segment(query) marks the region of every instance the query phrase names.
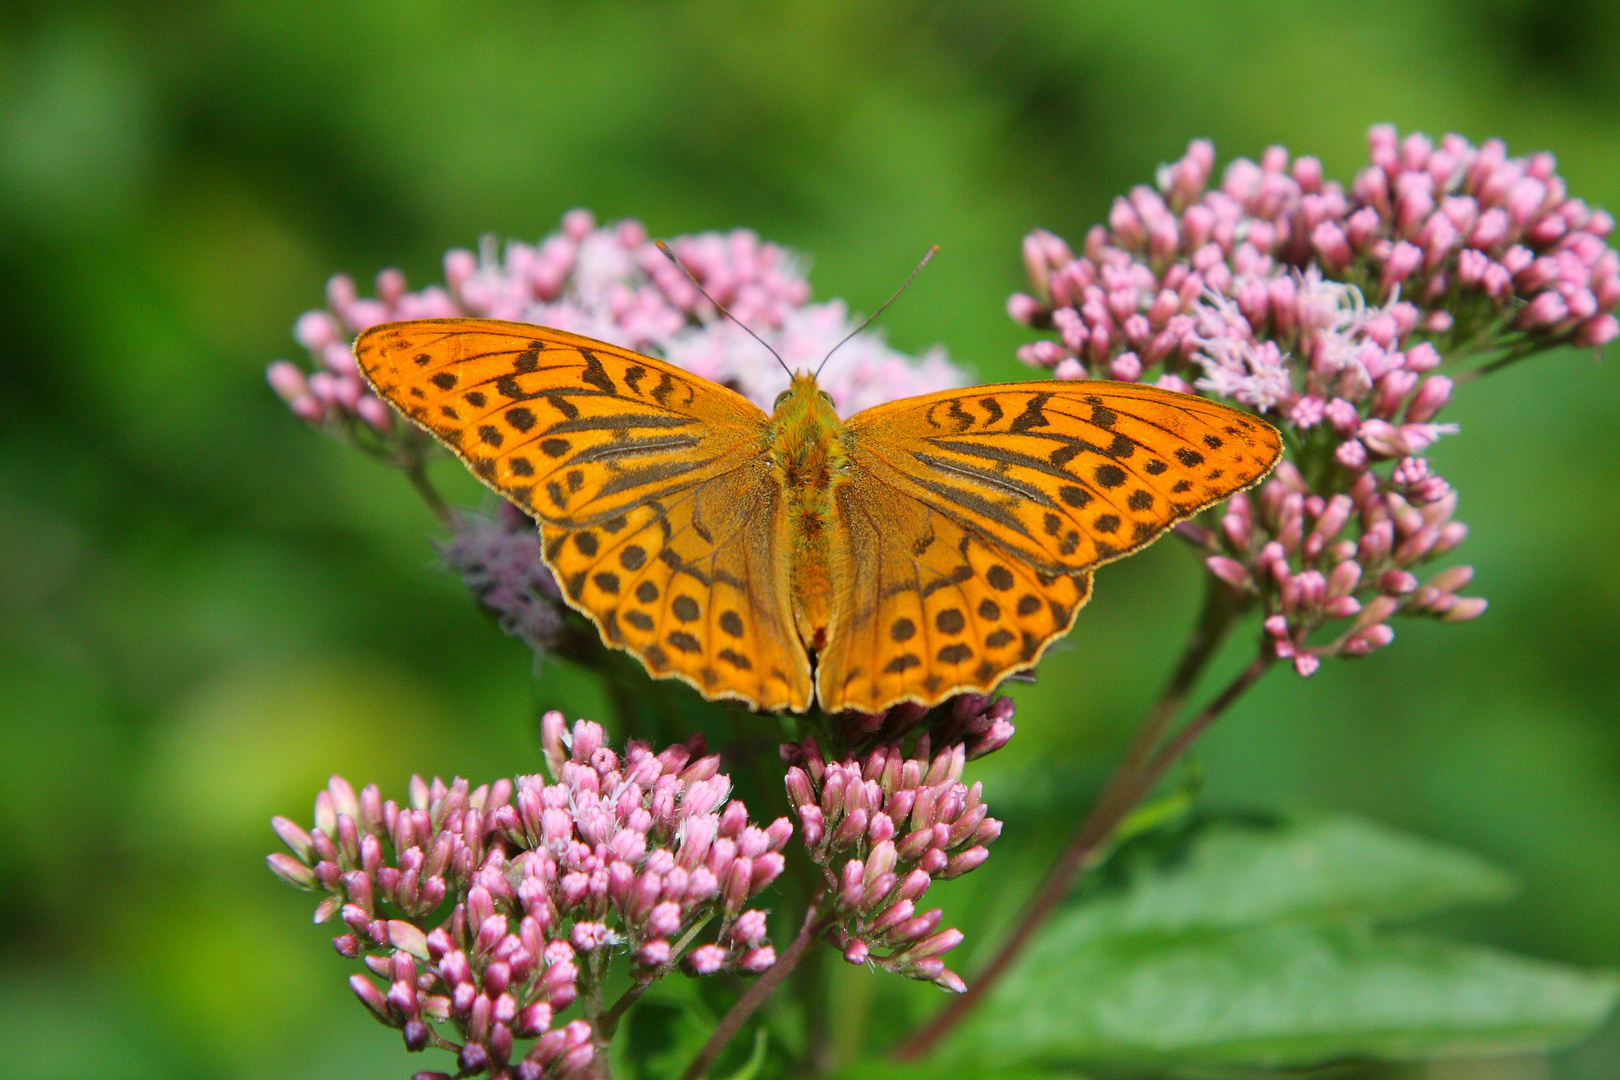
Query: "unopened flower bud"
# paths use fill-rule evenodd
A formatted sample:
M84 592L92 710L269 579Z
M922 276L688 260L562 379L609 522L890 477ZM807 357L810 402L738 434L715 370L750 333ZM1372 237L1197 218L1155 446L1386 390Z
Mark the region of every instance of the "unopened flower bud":
M724 966L726 955L725 950L714 944L708 944L696 948L687 954L687 963L693 973L701 976L715 973Z

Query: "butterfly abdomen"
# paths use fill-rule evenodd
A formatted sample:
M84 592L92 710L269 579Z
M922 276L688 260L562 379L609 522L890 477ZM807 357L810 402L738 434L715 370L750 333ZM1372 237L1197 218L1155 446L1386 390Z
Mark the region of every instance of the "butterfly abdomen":
M770 448L767 455L777 482L781 485L788 518L794 613L798 635L808 650L824 648L832 616L832 577L829 564L834 516L834 491L844 481L849 465L843 426L825 395L816 386L813 378L801 375L794 378L793 387L781 400L772 418Z

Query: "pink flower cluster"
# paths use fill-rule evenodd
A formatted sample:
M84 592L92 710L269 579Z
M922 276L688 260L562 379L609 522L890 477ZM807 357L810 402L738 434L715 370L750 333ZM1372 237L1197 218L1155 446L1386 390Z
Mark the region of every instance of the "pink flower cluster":
M349 349L356 334L383 321L437 317L481 317L533 323L581 334L665 359L709 380L728 385L768 410L788 380L776 361L741 329L723 317L649 239L643 224L630 219L600 229L589 211L565 213L559 230L534 245L513 241L501 248L487 239L479 254L456 248L444 256L445 285L411 292L398 269L378 274L375 298L360 298L352 280L339 274L327 284L328 310L308 312L297 321L295 335L317 363L312 375L290 361L277 361L268 368L268 381L298 416L352 432L358 424L385 438L393 432L392 414L364 385ZM842 302L810 303L810 286L791 254L746 229L676 237L669 246L709 294L780 353L790 366L812 368L855 326ZM863 332L831 360L821 383L845 415L874 404L963 384L965 378L936 348L917 361L887 347L877 333Z
M987 846L1001 834L1001 821L988 817L979 781L968 787L961 778L974 741L981 754L1003 746L1012 733L1012 700L963 695L948 710L945 725L969 735L970 742L956 741L930 757L931 733L921 733L908 756L899 737L828 764L814 739L782 746L783 759L790 764L784 784L800 821L802 841L826 879L831 908L825 934L850 963L871 965L959 993L965 984L940 958L964 939L956 928L940 929L942 909L917 910L917 903L936 878L954 878L979 867L988 856Z
M1055 328L1060 339L1026 346L1019 355L1063 378L1098 377L1135 380L1157 365L1171 376L1196 375L1202 351L1197 304L1211 294L1233 300L1254 334L1285 348L1298 333L1298 277L1315 266L1319 277L1351 285L1387 305L1403 297L1407 306L1389 313L1403 324L1402 339L1415 328L1476 350L1558 344L1602 345L1620 334L1620 256L1606 244L1614 218L1569 196L1549 154L1509 159L1499 139L1475 147L1459 135L1446 135L1438 149L1421 133L1399 140L1393 127L1379 124L1368 133L1371 161L1348 191L1323 177L1320 162L1272 146L1258 164L1241 158L1229 165L1219 188L1209 189L1215 153L1208 140L1193 141L1183 159L1160 170L1158 190L1142 185L1115 201L1107 225L1092 228L1079 257L1057 236L1037 229L1023 243L1034 294L1014 294L1008 310L1019 322Z
M1217 531L1205 540L1211 549L1223 552L1205 558L1211 572L1236 589L1265 598L1265 629L1277 657L1290 660L1300 676L1313 675L1324 656L1360 657L1390 643L1395 635L1387 620L1396 613L1431 616L1455 623L1476 617L1486 609L1485 599L1454 595L1473 578L1470 566L1443 568L1422 585L1412 570L1456 547L1466 537L1467 526L1451 518L1457 502L1455 491L1419 505L1384 487L1371 472L1362 473L1347 492L1325 497L1312 492L1291 462L1280 464L1255 499L1243 492L1230 499ZM1340 625L1331 640L1309 643L1313 633L1330 622Z
M450 538L437 547L446 567L457 574L480 605L493 615L504 632L523 641L540 654L554 645L565 627L566 610L560 589L541 558L539 534L534 522L512 504L503 502L494 517L461 510L454 516Z
M1161 169L1157 189L1141 186L1114 203L1107 226L1093 227L1077 257L1061 239L1039 229L1026 238L1023 251L1035 293L1010 298L1012 316L1056 335L1022 347L1020 357L1063 378L1152 379L1164 389L1212 394L1252 408L1286 429L1289 461L1256 499L1237 496L1215 528L1188 524L1177 531L1205 547L1212 572L1263 603L1277 654L1309 676L1325 655L1361 656L1393 639L1387 618L1397 612L1462 620L1481 614L1486 602L1454 595L1472 574L1466 567L1446 571L1421 588L1411 570L1457 546L1467 529L1452 519L1457 496L1425 455L1437 439L1458 429L1436 421L1456 382L1438 369L1479 360L1484 371L1559 344L1600 346L1620 334L1620 254L1606 245L1614 219L1569 196L1549 154L1510 159L1499 140L1476 146L1449 134L1439 144L1380 125L1369 132L1370 161L1348 190L1323 177L1320 162L1272 147L1258 164L1239 158L1210 189L1215 154L1209 141L1195 141L1181 160ZM1322 623L1354 619L1326 642L1308 640Z
M273 827L293 853L269 855L270 869L294 885L327 893L315 912L318 923L339 915L347 930L333 941L344 956L361 957L386 988L359 973L350 980L355 993L383 1024L402 1030L408 1049L442 1048L457 1053L458 1076L490 1075L507 1080L584 1076L594 1062L598 1039L588 1018L553 1027L553 1021L586 987L599 988L611 955L628 953L635 981L647 983L683 964L693 974L761 972L776 961L765 935L765 914L744 905L780 875L792 826L785 817L762 829L750 825L714 755L704 756L701 737L658 753L633 741L622 758L606 745L599 725L580 720L569 733L560 713L545 716L541 729L554 784L532 775L477 788L413 778L409 806L382 801L374 784L358 794L338 776L317 796L313 831L277 817ZM700 930L718 919L714 941L691 947ZM535 1039L520 1058L513 1041ZM449 916L428 925L448 900Z

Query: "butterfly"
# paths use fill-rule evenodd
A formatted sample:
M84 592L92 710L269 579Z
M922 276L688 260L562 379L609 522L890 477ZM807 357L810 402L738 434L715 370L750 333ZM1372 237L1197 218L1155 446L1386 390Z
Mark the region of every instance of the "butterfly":
M543 557L570 605L591 619L605 644L637 656L651 676L686 681L707 699L736 699L760 710L880 712L903 701L929 706L961 692L990 692L1005 676L1034 666L1050 643L1068 632L1090 594L1093 569L1149 544L1171 525L1263 479L1281 454L1277 430L1251 415L1199 397L1136 384L1101 381L1028 381L948 390L879 405L842 422L812 374L798 372L769 415L737 393L668 364L606 343L537 325L470 319L431 319L378 325L358 337L354 355L374 390L461 458L479 479L539 522Z

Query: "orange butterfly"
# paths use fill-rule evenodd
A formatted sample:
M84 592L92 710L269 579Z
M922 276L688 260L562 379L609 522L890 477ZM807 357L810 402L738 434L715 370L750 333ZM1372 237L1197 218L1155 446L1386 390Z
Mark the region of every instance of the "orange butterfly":
M870 408L843 423L811 374L796 374L769 417L741 395L665 363L592 339L529 324L434 318L380 325L359 336L354 353L374 389L461 457L483 482L539 520L545 559L571 605L592 619L606 644L635 654L654 677L682 679L709 699L731 698L764 709L878 711L907 700L927 706L964 691L990 692L1007 674L1033 667L1048 644L1068 631L1090 592L1093 568L1143 547L1176 522L1264 478L1280 455L1279 433L1251 415L1196 397L1130 383L1034 381L943 391Z

